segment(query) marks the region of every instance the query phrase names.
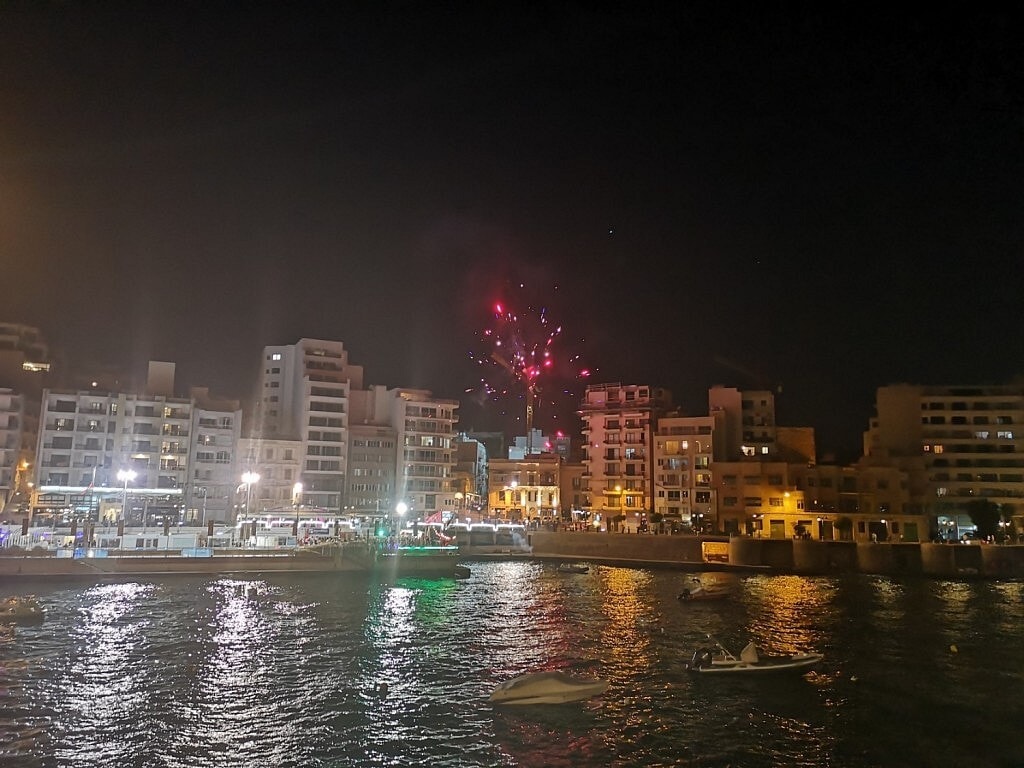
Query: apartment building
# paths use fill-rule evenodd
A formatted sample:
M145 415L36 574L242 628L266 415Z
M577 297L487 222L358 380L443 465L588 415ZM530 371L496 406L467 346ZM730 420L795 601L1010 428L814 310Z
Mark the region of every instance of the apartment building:
M290 516L300 507L311 513L324 513L328 512L309 503L301 481L303 458L303 444L297 440L252 437L239 439L238 464L233 479L234 516Z
M302 338L296 344L265 347L263 351L254 434L255 438L298 440L302 445L302 492L305 502L311 506L337 513L342 511L347 472L347 435L351 392L363 388L363 367L349 363L348 352L341 342Z
M343 511L354 516L375 518L386 517L393 511L397 502L396 491L397 453L398 437L396 429L388 423L354 423L350 426L349 445L349 474Z
M561 518L563 522L570 522L580 525L591 525L591 503L586 475L586 466L580 461L563 461L560 470L559 484L560 488Z
M73 515L100 519L103 505L116 508L120 499L130 522L141 522L145 517L177 520L183 512L183 493L188 477L193 410L192 399L155 395L47 389L43 391L34 477L37 493L33 516ZM120 472L133 472L126 484Z
M876 397L876 416L872 418L865 436L864 454L877 463L897 464L909 458L921 458L926 476L928 512L935 517L940 528L945 525L955 527L970 524L965 512L967 503L976 499L987 499L999 505L1006 517L1016 519L1019 528L1024 521L1024 385L962 386L933 386L898 384L879 388Z
M790 476L791 465L784 462L758 461L728 461L716 463L714 477L718 502L718 528L726 533L785 538L808 532L813 519L808 516L804 494Z
M455 508L460 511L466 510L477 512L486 509L488 497L488 473L489 459L487 450L483 443L464 434L459 434L456 443L456 464L454 472L454 491L463 495L455 498Z
M8 502L16 501L19 515L26 511L29 503L29 483L34 473L35 451L38 435L38 424L41 394L51 377L51 362L48 344L38 328L16 323L0 323L0 394L0 445L5 446L0 449L0 515ZM16 439L18 445L11 444Z
M241 434L242 412L237 401L214 402L205 389L197 389L192 394L193 401L188 480L185 489L185 506L184 521L201 525L211 521L232 521L232 509L240 476L239 461L239 443Z
M775 413L774 393L767 390L740 390L732 387L716 386L709 389L708 396L709 413L721 412L724 416L721 434L723 455L729 460L744 458L772 460L777 456L777 431Z
M622 525L642 526L654 508L655 478L655 464L653 460L653 438L659 418L671 409L672 397L668 390L647 385L624 385L620 383L588 385L578 413L583 422L582 431L585 444L585 478L595 518L606 522L615 517Z
M721 449L716 456L716 437L721 435L725 418L724 412L716 411L708 416L693 416L670 415L659 418L654 438L655 488L654 510L665 522L682 524L700 530L707 525L715 526L717 508L716 487L712 480L716 460L723 458Z
M503 521L523 523L560 521L562 517L560 496L561 490L560 471L562 460L556 453L533 453L528 457L517 459L491 459L488 468L488 507L492 518Z
M908 466L873 464L866 458L852 466L821 465L817 466L790 464L790 480L804 495L806 515L803 521L814 538L865 541L925 541L930 534L925 508L925 485L922 481L923 473Z
M7 505L12 503L18 505L17 515L26 488L22 487L24 480L21 470L24 459L22 455L22 440L24 417L24 397L9 388L0 388L0 515L7 516Z
M429 391L399 388L385 391L390 403L391 421L396 430L399 451L396 478L396 503L403 502L407 505L411 519L421 516L425 517L445 509L445 501L453 495L452 482L456 460L455 439L456 433L458 401L436 398Z

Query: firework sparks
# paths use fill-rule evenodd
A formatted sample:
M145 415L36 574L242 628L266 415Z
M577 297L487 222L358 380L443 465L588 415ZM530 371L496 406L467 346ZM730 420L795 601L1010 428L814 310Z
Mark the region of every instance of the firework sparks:
M488 324L479 334L485 351L469 353L472 360L482 368L478 386L467 389L467 393L477 391L496 402L506 398L526 399L527 427L532 420L533 403L538 397L553 406L554 418L557 418L558 405L552 397L543 395L544 388L558 393L555 383L564 384L567 379L577 380L588 378L592 370L578 367L580 354L556 358L563 327L549 320L547 308L526 307L525 311L518 311L503 302L493 304ZM561 389L562 394L571 397L575 394L570 386L564 385Z

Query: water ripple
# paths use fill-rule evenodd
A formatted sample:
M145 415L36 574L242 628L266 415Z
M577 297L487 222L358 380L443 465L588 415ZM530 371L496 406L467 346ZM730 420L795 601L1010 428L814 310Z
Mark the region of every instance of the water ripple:
M271 578L172 578L90 586L42 584L35 590L47 611L47 621L0 642L0 764L34 766L152 766L172 768L306 766L770 766L845 767L901 765L1024 765L1024 753L1012 739L1009 709L988 703L1015 700L1024 677L1017 653L1024 636L1022 584L897 580L871 576L824 578L705 575L728 582L735 596L726 602L683 606L676 600L685 576L674 572L597 567L582 575L558 574L552 566L529 562L474 563L468 581L401 579L388 583L353 575L282 575ZM682 664L709 633L736 650L750 638L768 651L823 650L827 659L817 673L792 680L710 680L688 674ZM562 669L607 678L610 689L599 699L561 707L495 708L485 701L494 686L515 674L540 669ZM971 746L976 742L991 745L983 755Z

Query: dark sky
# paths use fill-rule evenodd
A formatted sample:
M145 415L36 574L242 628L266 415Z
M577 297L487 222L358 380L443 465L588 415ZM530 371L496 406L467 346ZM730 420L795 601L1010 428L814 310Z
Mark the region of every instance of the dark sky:
M779 422L817 427L819 451L856 455L878 386L890 383L1003 382L1024 371L1021 247L1024 240L1024 74L1019 15L959 8L910 13L776 4L753 11L715 2L628 4L607 12L565 2L531 11L510 3L485 12L480 4L250 5L229 13L225 4L0 3L0 263L5 319L37 325L75 360L101 360L139 367L151 358L177 361L179 384L205 384L224 394L247 395L262 347L308 336L343 340L372 383L419 386L459 399L478 377L469 359L494 299L545 308L564 327L555 347L599 370L593 380L662 384L692 413L704 413L709 385L780 386ZM487 427L487 414L466 406L463 427Z

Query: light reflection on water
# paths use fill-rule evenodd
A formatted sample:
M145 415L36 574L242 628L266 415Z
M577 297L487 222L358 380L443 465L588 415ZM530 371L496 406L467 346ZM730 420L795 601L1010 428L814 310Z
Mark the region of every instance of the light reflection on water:
M674 572L595 567L586 574L563 574L535 561L475 563L466 581L402 579L389 584L360 576L278 576L264 579L182 578L90 586L39 583L34 590L49 613L43 626L19 628L14 638L0 644L1 764L35 766L500 766L751 766L1024 765L1024 749L1004 735L1016 727L1009 707L990 704L1015 701L1024 675L1019 655L1024 629L1022 584L899 580L870 576L812 579L789 576L705 575L732 584L736 593L727 601L681 604L676 598L687 576ZM767 652L822 649L827 659L817 672L795 680L757 681L693 678L682 665L710 633L735 651L752 638ZM485 701L495 684L524 671L557 668L605 677L610 689L597 700L559 707L494 708Z

